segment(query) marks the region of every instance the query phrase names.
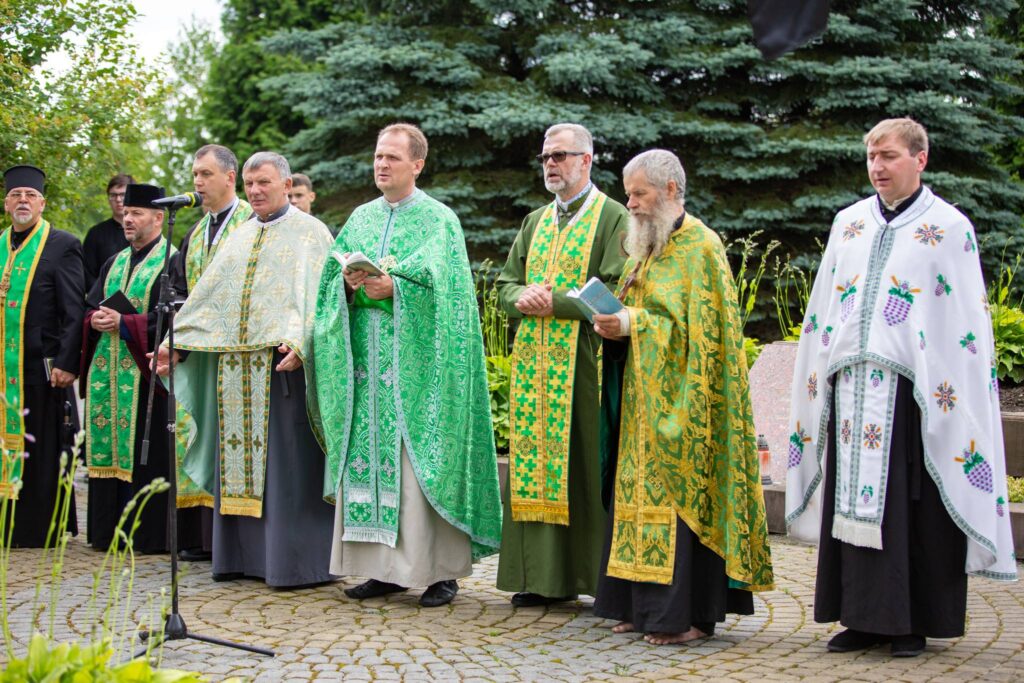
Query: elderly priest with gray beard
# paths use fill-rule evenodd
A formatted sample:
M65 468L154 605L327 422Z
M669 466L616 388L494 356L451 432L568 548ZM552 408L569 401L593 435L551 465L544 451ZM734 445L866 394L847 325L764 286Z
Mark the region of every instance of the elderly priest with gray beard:
M614 475L614 490L606 530L602 571L594 606L595 615L620 621L612 630L617 633L643 632L647 642L662 645L709 637L726 613L753 614L752 592L773 588L773 573L752 420L742 333L735 286L720 238L698 219L684 211L685 173L676 155L664 150L650 150L629 161L623 172L631 223L624 246L629 257L619 295L626 307L617 314L594 315L595 331L605 339L602 414L603 455Z
M207 265L177 318L175 360L182 360L175 378L181 403L198 427L185 455L184 467L191 480L215 497L213 536L213 580L256 577L275 587L307 585L330 580L329 559L333 521L332 507L323 500L325 458L307 418L305 362L311 353L314 315L320 276L332 237L323 223L288 204L291 171L285 157L271 152L256 152L243 166L244 189L254 215L223 239L216 258ZM161 346L158 373L168 372L168 348Z

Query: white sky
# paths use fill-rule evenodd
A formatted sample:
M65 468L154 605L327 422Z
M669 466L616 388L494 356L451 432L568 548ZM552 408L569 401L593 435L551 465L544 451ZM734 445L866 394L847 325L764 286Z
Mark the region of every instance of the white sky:
M134 0L133 3L139 15L130 30L142 56L149 60L155 60L165 49L168 43L175 40L182 26L188 23L193 15L216 29L220 28L220 16L223 10L221 1L215 0Z

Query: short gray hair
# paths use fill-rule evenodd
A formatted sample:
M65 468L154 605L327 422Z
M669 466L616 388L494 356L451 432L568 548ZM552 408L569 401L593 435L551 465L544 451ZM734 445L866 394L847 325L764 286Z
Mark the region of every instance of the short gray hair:
M644 173L648 182L658 187L665 188L670 180L677 184L676 200L684 202L686 182L685 172L680 160L675 154L667 150L659 149L652 149L639 154L627 163L623 170L623 179L639 171Z
M281 155L277 153L268 151L261 151L253 154L245 163L243 167L243 175L248 171L257 169L268 164L274 166L282 179L291 179L291 171L287 160Z
M212 154L221 170L226 173L233 171L237 173L238 169L238 163L237 158L233 152L228 148L218 144L208 144L199 148L194 155L194 161L207 154Z
M567 131L572 133L575 145L580 149L574 150L587 153L593 155L593 139L589 130L580 124L568 123L559 123L548 128L544 136L545 140L557 134Z

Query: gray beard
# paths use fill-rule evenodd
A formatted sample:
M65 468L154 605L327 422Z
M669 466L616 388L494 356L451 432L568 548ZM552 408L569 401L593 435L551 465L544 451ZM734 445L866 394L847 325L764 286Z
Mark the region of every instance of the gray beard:
M661 202L655 207L653 216L638 217L631 214L627 236L622 246L629 257L642 261L650 256L656 258L661 255L670 238L677 215L678 207L669 202Z

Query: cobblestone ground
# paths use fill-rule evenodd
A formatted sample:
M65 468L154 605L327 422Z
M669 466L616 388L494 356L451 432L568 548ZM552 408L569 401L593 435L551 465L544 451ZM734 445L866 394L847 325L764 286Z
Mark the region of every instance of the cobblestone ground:
M496 557L478 564L451 606L427 610L418 606L419 590L360 603L345 598L341 589L358 583L357 578L302 590L274 590L255 580L213 583L207 563L183 564L181 611L191 631L272 648L278 656L270 658L192 641L169 642L162 651L162 665L202 672L215 681L237 674L255 681L422 680L503 681L665 680L874 681L1024 681L1024 585L971 579L966 636L955 640L931 640L922 657L894 661L885 649L842 655L826 653L825 643L837 626L814 624L812 614L815 550L773 535L773 549L778 589L755 596L755 615L728 619L712 639L680 646L650 646L636 635L612 635L609 622L593 617L590 598L545 609L513 609L506 594L495 590ZM94 571L104 556L87 548L81 536L70 541L55 613L58 638L84 637L94 621L90 607ZM18 649L23 649L30 628L39 550L14 550L11 555L8 607ZM143 619L153 610L145 606L169 583L167 556L137 557L132 618Z

